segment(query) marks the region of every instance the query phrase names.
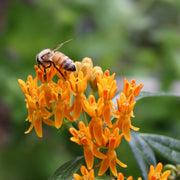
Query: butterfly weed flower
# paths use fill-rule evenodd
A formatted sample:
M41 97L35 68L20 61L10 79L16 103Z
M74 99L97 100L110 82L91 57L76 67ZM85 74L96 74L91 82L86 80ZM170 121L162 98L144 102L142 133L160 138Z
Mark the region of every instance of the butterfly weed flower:
M45 101L46 105L48 109L51 109L52 105L52 88L49 86L55 82L52 81L52 77L53 78L55 74L55 70L53 66L52 65L49 69L48 67L44 73L44 68L43 66L39 66L42 68L38 68L38 67L36 64L34 67L36 74L36 75L38 79L42 84L39 86L39 90L42 91L44 91Z
M33 79L34 78L30 75L29 75L26 82L21 79L18 79L18 82L21 88L24 95L27 94L32 95L32 94L35 88L37 91L38 86L37 82L37 78Z
M70 86L68 81L64 81L61 79L59 79L57 83L50 86L52 88L52 92L53 100L52 100L54 104L53 109L54 118L55 122L55 127L59 129L61 126L63 121L64 115L65 117L72 121L72 119L69 113L68 108L71 101Z
M26 82L20 79L18 81L25 96L26 105L28 110L28 116L26 119L30 124L29 129L24 133L27 134L34 128L36 133L39 137L43 136L42 124L45 123L58 129L61 128L63 121L65 118L73 122L78 120L82 111L84 116L85 125L83 121L79 121L78 126L78 131L75 127L68 128L72 136L70 140L83 147L84 156L87 167L83 166L80 168L82 176L76 173L73 176L75 180L82 180L86 179L93 180L95 179L93 167L95 158L100 159L100 164L94 167L99 167L98 176L102 176L107 170L109 168L114 176L119 180L124 180L124 177L122 173L117 173L117 164L123 167L128 167L117 158L116 150L120 145L122 137L129 141L131 140L130 133L130 129L140 130L131 124L131 118L134 117L133 110L136 103L134 99L140 92L144 84L136 85L136 79L132 79L129 83L125 77L124 82L124 87L119 99L117 99L117 106L116 110L112 101L118 88L116 85L115 74L114 72L111 76L109 70L107 70L103 73L101 67L97 66L93 67L93 63L91 58L86 57L80 62L73 63L73 61L65 59L67 67L65 68L60 60L59 55L51 57L53 62L49 61L49 65L41 56L41 62L38 58L38 66L34 66L36 77L33 79L31 75L29 75ZM165 180L164 177L166 177L169 172L163 173L159 173L159 171L150 167L149 180ZM88 82L90 83L91 91L90 95L86 97L85 90L86 92ZM97 90L99 95L97 101L94 95ZM56 74L60 78L56 81L53 80ZM90 115L90 121L88 122L85 114ZM153 179L155 174L158 174L158 179ZM114 118L113 124L111 120L112 115ZM132 180L132 176L130 176L127 180ZM48 57L48 53L44 55ZM60 47L61 44L56 47Z
M51 81L56 73L54 67L52 66L50 67L45 69L44 67L40 65L40 69L36 64L34 67L38 80L43 83L47 83Z
M127 98L130 97L131 93L132 94L136 97L138 96L143 86L143 84L137 85L136 84L136 80L134 79L131 80L130 83L128 82L126 78L124 80L124 84L123 91L125 95Z
M37 76L34 80L30 74L27 79L27 82L22 81L24 80L19 79L18 81L25 96L26 97L25 102L26 100L26 106L28 110L28 116L26 119L27 122L28 120L31 124L29 128L25 133L26 134L30 132L33 128L34 127L36 132L39 137L42 137L42 121L46 123L47 124L52 125L55 123L49 119L51 115L51 113L46 109L46 105L44 97L45 97L45 93L44 91L40 91L39 87L38 89Z
M48 112L50 111L47 111L44 105L44 92L43 92L36 96L31 96L27 94L25 95L26 97L28 112L28 116L26 120L27 122L28 120L31 124L30 127L25 133L25 134L29 133L32 129L34 127L36 132L39 137L42 137L42 122L43 120L46 124L53 125L54 123L54 122L48 119L51 115L52 114Z
M113 131L109 131L111 130L107 127L105 127L104 132L104 138L105 138L103 142L105 146L107 149L106 154L106 158L102 160L103 161L99 164L100 166L100 170L99 168L98 176L100 176L104 174L110 166L110 169L113 175L116 176L117 176L117 172L116 163L123 167L127 167L127 165L121 162L117 157L117 155L115 149L119 147L123 134L120 134L119 132L119 128L117 128Z
M72 92L75 96L74 102L72 106L73 110L73 119L76 120L78 119L81 113L83 104L82 106L84 96L84 92L87 88L87 83L88 81L87 76L84 76L82 71L81 70L78 74L78 77L74 77L76 76L73 74L70 75L69 83L70 83L71 90Z
M97 78L97 84L99 96L103 98L104 100L103 117L107 125L111 128L112 126L111 118L112 102L111 100L115 95L117 89L116 84L117 83L114 79L115 73L110 76L110 74L108 70L106 70L103 75L104 76L98 75Z
M162 172L163 166L161 162L157 164L156 168L153 168L155 167L151 165L149 170L148 179L149 180L168 180L169 175L170 177L171 171L169 170L165 170L167 171Z
M134 117L133 110L136 103L134 100L134 96L132 93L128 100L126 98L124 93L120 93L120 99L117 99L117 108L118 108L116 112L114 114L119 116L116 121L113 125L113 129L114 128L118 127L121 131L122 128L122 131L126 140L130 141L131 140L130 133L130 128L138 132L139 128L135 127L131 124L131 117Z
M89 127L84 125L84 124L81 120L78 125L79 127L79 131L74 128L70 128L69 131L74 136L70 138L70 140L78 144L78 145L82 145L84 150L84 155L85 159L88 169L92 169L94 162L94 156L96 156L98 158L103 159L107 157L104 154L97 150L95 145L92 140L90 132Z
M80 169L82 176L78 175L80 174L75 173L73 174L73 178L76 180L94 180L95 178L94 173L94 169L90 169L90 171L88 171L86 167L83 165L82 165Z
M125 179L123 173L119 172L121 173L118 173L117 178L117 180L124 180ZM130 176L125 180L133 180L133 178L134 177Z
M136 103L134 100L135 97L137 97L144 84L136 85L136 80L134 79L133 78L130 82L130 84L125 77L124 81L124 84L123 91L124 92L120 93L120 99L117 99L117 109L115 112L114 110L114 114L117 118L116 122L113 125L113 129L117 127L121 130L122 128L122 131L126 140L130 141L131 140L130 133L130 129L137 131L140 129L136 127L131 124L131 118L134 117L133 110Z
M119 172L117 176L117 180L126 180L124 179L129 180L133 180L133 176L130 176L126 178L126 176L125 178L122 172ZM143 179L139 177L137 180L141 180ZM114 180L116 179L111 179Z
M103 98L101 97L99 98L97 102L96 101L94 96L92 95L89 96L89 101L85 98L83 102L83 107L85 111L91 118L89 125L89 128L91 133L92 139L96 138L96 141L100 142L102 141L103 127L105 125L102 119L102 115L104 106Z

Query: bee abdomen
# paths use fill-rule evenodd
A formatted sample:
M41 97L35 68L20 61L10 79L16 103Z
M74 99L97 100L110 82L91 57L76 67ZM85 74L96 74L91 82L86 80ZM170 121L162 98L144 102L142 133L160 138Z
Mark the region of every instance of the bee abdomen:
M52 57L52 61L53 60L55 64L64 69L68 71L76 71L76 68L74 62L67 56L60 52L55 52L54 56Z
M76 71L76 69L75 65L71 59L69 57L65 56L64 56L60 64L61 64L61 67L68 71Z
M70 71L76 71L76 67L74 63L70 65L69 66L67 70Z

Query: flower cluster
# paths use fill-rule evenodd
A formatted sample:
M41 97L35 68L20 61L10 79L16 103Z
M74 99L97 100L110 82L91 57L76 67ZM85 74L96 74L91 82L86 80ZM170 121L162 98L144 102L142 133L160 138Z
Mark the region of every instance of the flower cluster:
M116 86L115 73L111 75L109 70L104 71L98 66L93 67L92 59L85 57L82 62L75 62L76 68L76 72L71 72L60 69L57 72L57 68L50 66L45 69L42 65L34 66L36 74L35 78L29 75L26 82L20 79L18 81L25 96L26 106L28 110L28 116L26 119L30 124L29 129L24 133L27 134L34 128L36 133L39 137L43 136L42 123L52 126L58 129L62 126L64 120L69 120L69 123L77 121L78 125L78 129L71 127L69 130L72 136L70 140L83 147L86 166L81 166L81 172L84 178L77 174L74 174L74 178L78 180L83 179L94 180L94 167L99 167L98 176L103 175L109 167L112 173L119 180L124 180L123 174L117 172L116 163L122 167L127 167L127 165L120 161L117 157L116 150L120 145L123 137L128 141L131 141L130 129L137 131L140 129L132 125L131 120L134 117L133 110L136 103L135 99L141 91L144 84L136 85L136 80L134 79L129 82L125 78L123 91L117 97L117 105L114 105L112 101L116 94L118 87ZM155 170L151 167L149 176L147 177L151 180L157 170ZM88 96L86 91L89 82L90 84L91 92ZM94 161L95 157L99 159L100 163L95 166ZM60 78L55 82L55 74ZM98 98L94 95L97 91ZM132 180L132 176L127 179ZM166 175L162 174L163 178ZM83 121L81 117L85 118Z
M157 164L156 168L153 168L155 167L151 165L149 169L149 173L147 179L150 180L167 180L171 173L171 170L166 170L163 172L162 173L163 166L161 162ZM81 166L81 172L82 176L78 175L80 174L75 173L73 176L75 180L82 180L86 179L89 180L93 180L95 179L94 175L94 171L92 168L89 173L85 166ZM134 177L130 176L127 178L124 177L123 173L119 172L117 175L117 180L123 180L125 179L129 180L133 180L133 178ZM139 177L137 180L141 180L143 179ZM113 179L111 180L116 180L114 179Z

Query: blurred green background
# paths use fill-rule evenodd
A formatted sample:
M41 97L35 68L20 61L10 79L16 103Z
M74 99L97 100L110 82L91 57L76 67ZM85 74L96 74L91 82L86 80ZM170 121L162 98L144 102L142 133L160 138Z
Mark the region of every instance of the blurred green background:
M51 48L64 41L72 38L74 40L62 46L61 51L75 61L80 61L87 56L92 58L94 65L98 65L104 69L109 69L111 73L115 72L120 79L118 84L122 87L124 77L130 78L134 77L138 79L138 83L145 83L144 90L154 90L179 92L180 64L180 0L69 0L37 0L12 1L0 0L0 58L1 62L0 73L0 179L7 180L11 179L18 180L46 179L63 163L82 153L82 149L69 141L69 134L67 129L62 127L60 130L45 126L43 130L44 136L42 139L38 138L33 130L29 135L24 135L24 131L29 127L29 124L24 122L27 115L27 111L24 100L24 96L17 82L18 78L25 80L30 73L35 77L34 66L36 64L35 57L38 52L45 48ZM175 98L164 98L148 98L139 101L136 105L134 113L136 117L132 120L132 124L140 128L140 132L144 132L162 134L178 138L180 137L179 129L180 125L180 101ZM128 175L140 176L140 172L127 144L124 140L120 150L121 154L118 158L129 166L124 172ZM156 155L161 161L165 162L167 161ZM118 169L122 172L122 167Z

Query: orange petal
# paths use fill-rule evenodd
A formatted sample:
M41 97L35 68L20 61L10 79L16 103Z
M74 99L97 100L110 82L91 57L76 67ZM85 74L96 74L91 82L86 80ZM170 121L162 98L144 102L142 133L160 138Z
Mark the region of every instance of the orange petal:
M93 152L94 156L95 156L100 159L105 159L107 156L102 153L101 152L97 150L95 146L93 146Z
M69 128L70 133L74 136L78 136L79 133L78 132L75 128Z
M26 94L27 92L27 88L26 84L23 80L19 79L18 78L18 82L21 88L23 93Z
M133 178L134 177L130 176L126 179L129 180L133 180ZM143 180L140 178L138 178L138 180Z
M78 143L76 144L81 145L83 144L79 141L80 140L75 137L71 137L70 140L73 142Z
M141 84L137 86L134 91L134 95L136 98L139 94L141 90L144 85L145 84Z
M65 105L64 107L64 111L65 117L69 120L73 122L74 121L72 116L71 113L72 109L73 111L73 106Z
M35 123L34 124L35 130L38 136L41 137L42 137L42 122L40 113L38 113L36 117Z
M155 173L160 172L162 171L163 165L163 164L159 162L156 167L155 169Z
M55 122L49 119L43 119L44 123L48 124L46 125L54 126L55 124Z
M64 107L62 103L58 103L56 104L55 117L55 126L58 130L61 126L63 121L64 115Z
M23 133L27 134L31 131L33 127L33 123L32 122L28 130Z
M84 146L84 155L86 163L88 169L92 169L94 161L94 156L92 152L88 146Z
M112 137L109 142L109 147L108 145L109 149L115 149L115 144L116 140L115 137Z
M80 95L77 95L75 98L74 102L73 106L74 104L74 109L72 110L74 110L73 114L73 118L74 120L78 120L79 117L81 113L82 109L82 99Z
M109 160L109 158L105 158L107 159L102 160L100 168L98 174L98 176L100 176L104 174L108 168L110 163Z
M164 179L169 177L171 173L171 170L166 170L166 171L162 173L161 178Z
M101 123L96 123L95 125L94 123L93 130L93 134L96 140L97 144L99 144L99 146L102 142L103 138L102 137L103 133L103 129L101 125L99 124Z
M110 168L114 176L117 176L117 172L116 163L116 159L114 158L110 163Z
M89 178L90 180L94 180L95 179L94 174L94 169L91 169L89 173Z
M134 130L135 131L139 131L140 128L136 127L132 125L130 125L130 128Z
M127 121L123 122L122 129L122 131L126 140L129 141L131 141L130 132L130 120L125 120Z
M150 165L148 177L148 180L150 180L154 173L154 166L152 165Z
M116 162L122 167L126 168L127 166L127 165L123 163L119 160L116 158Z
M124 175L122 173L118 173L118 175L117 180L124 180Z
M77 180L83 180L83 176L82 178L79 174L75 173L74 172L73 177L74 179Z
M88 175L88 171L84 165L83 164L80 168L80 170L82 175L86 175L87 176Z
M124 134L121 134L117 136L116 141L115 148L119 147L120 141L121 143L121 139L123 135Z
M104 105L103 116L104 120L110 129L112 127L111 116L111 109L110 102L108 102Z

